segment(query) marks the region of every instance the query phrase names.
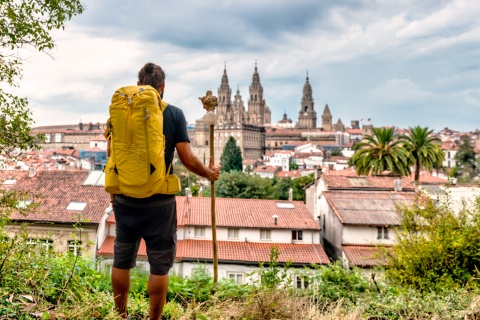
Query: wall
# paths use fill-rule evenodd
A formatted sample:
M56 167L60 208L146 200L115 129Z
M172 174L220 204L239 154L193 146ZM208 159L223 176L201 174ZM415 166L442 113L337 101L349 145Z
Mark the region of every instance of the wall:
M390 245L395 243L395 231L393 228L389 228L388 234L390 239L377 239L378 230L376 226L361 226L347 225L343 225L342 242L341 244L359 244L372 245L385 244Z
M28 237L34 239L49 239L53 240L55 250L61 252L68 252L68 241L73 240L82 240L82 255L86 257L94 257L96 253L97 226L80 226L83 230L81 234L71 225L44 225L35 223L35 225L27 225ZM16 225L8 225L7 230L9 237L19 233L20 226Z

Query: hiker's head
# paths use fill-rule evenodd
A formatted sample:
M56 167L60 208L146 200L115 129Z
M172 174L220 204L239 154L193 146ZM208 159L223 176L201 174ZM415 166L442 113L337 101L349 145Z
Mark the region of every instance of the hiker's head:
M153 63L148 62L141 69L138 74L138 80L137 85L149 85L156 89L163 97L163 92L165 84L165 73L161 67Z

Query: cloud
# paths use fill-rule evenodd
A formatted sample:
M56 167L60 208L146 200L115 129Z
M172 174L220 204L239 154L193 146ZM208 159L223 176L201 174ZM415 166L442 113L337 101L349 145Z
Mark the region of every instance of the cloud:
M411 125L402 105L414 106L417 112L431 112L432 103L437 108L435 123L442 128L454 121L449 109L452 104L476 108L478 100L480 23L477 18L480 8L478 1L455 0L393 1L389 0L335 1L300 0L295 2L266 0L180 1L169 3L154 1L89 1L85 13L73 19L63 31L54 33L58 48L51 53L55 59L29 52L20 91L29 97L39 124L70 123L81 114L86 122L108 117L108 107L113 91L119 87L135 83L137 70L147 61L159 63L165 69L167 76L165 99L183 109L189 122L193 122L204 114L198 99L207 90L218 90L225 62L233 94L239 86L245 105L256 61L266 100L271 109L273 122L279 120L285 111L296 122L307 69L310 76L318 119L327 102L336 121L339 117L345 123L364 117L387 121L399 121L399 125ZM462 118L458 125L464 124L470 128L479 127L467 118Z
M430 100L435 96L431 92L427 92L423 90L415 83L409 79L400 79L395 78L387 80L387 82L373 89L370 94L373 98L378 100L381 102L385 102L389 104L400 105L410 104L413 103L417 104L421 101Z

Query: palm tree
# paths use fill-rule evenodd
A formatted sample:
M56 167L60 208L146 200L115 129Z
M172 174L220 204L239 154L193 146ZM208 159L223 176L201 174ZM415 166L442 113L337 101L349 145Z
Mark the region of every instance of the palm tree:
M433 130L430 130L426 127L415 126L409 128L409 132L407 135L403 135L401 138L405 140L405 147L412 156L415 166L415 172L414 179L417 183L419 180L420 171L422 168L429 170L440 167L445 157L445 154L440 145L441 140L433 135Z
M394 128L373 128L373 135L364 135L362 141L354 146L355 153L350 160L349 164L354 166L358 175L381 174L387 170L402 176L408 176L410 173L411 156L403 145L404 141L401 139L397 139Z

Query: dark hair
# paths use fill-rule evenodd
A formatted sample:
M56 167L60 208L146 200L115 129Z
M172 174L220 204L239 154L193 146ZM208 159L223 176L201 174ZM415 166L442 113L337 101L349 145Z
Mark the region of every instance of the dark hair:
M139 85L149 85L158 90L163 84L165 80L165 73L161 67L151 62L145 64L139 72L138 77Z

